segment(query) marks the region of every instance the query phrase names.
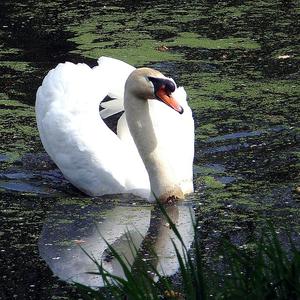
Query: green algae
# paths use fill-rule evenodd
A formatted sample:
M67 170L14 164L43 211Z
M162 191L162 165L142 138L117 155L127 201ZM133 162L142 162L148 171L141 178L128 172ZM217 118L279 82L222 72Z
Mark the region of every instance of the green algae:
M223 39L215 39L217 40L202 37L192 32L183 32L178 35L174 40L170 41L166 41L168 46L177 46L184 47L212 49L229 49L233 48L238 49L259 49L260 45L255 41L249 40L251 39L235 38L235 37Z
M35 117L34 109L32 107L15 100L0 99L0 130L1 134L2 142L0 146L0 152L8 156L7 160L5 164L3 162L2 166L8 165L8 166L16 161L23 155L29 151L32 151L35 146L37 140L39 140L37 127L32 124L36 124Z
M139 28L138 21L129 14L116 10L113 14L109 14L100 16L95 16L87 21L75 26L69 26L69 30L74 33L74 37L69 39L69 41L75 42L77 46L77 50L71 51L74 53L79 53L84 56L96 59L101 56L109 56L121 59L133 65L142 65L152 61L156 61L175 60L180 58L179 54L158 50L162 43L153 39L147 31L138 29ZM124 23L124 19L127 19L126 23ZM100 25L101 30L97 29Z
M220 189L224 188L224 184L223 184L214 178L215 177L209 176L205 176L203 177L204 185L207 187L213 189Z
M0 61L0 68L2 67L6 67L14 70L17 71L21 72L26 71L31 71L32 66L31 65L29 62L10 61L9 61Z
M203 140L207 138L207 137L211 137L219 135L218 134L218 130L215 124L211 124L211 123L209 124L204 124L197 127L195 131L195 139L198 140ZM207 106L206 107L207 109Z
M5 94L0 94L0 105L6 107L20 107L29 108L29 106L25 104L20 102L17 100L7 100L8 98L9 97ZM3 114L11 112L8 110L4 112L3 113Z
M82 208L91 204L92 203L92 199L90 198L84 197L86 198L74 198L68 197L66 198L60 198L59 201L63 206L66 205L66 206L73 205L80 207L82 207Z
M21 51L20 49L14 48L6 49L2 47L4 46L0 45L0 58L5 57L8 55L13 55L11 54L15 55L20 53Z
M101 56L107 56L120 59L125 61L133 65L145 65L149 62L171 60L175 60L179 55L173 55L169 53L156 50L160 45L160 43L156 43L150 40L146 40L141 43L131 48L105 48L107 47L102 48L99 44L95 45L87 51L83 51L80 48L80 53L83 53L86 57L95 58L95 59Z
M295 124L297 118L290 115L290 110L297 110L297 98L299 94L299 85L295 79L264 78L263 70L252 67L254 63L243 61L245 57L260 57L260 51L265 45L267 39L271 39L270 30L266 28L266 36L254 35L252 31L256 24L249 24L249 20L260 20L264 13L268 18L279 2L271 3L260 1L254 6L248 1L241 5L232 6L221 2L211 6L209 10L205 6L196 4L192 9L181 4L173 13L166 13L164 5L158 5L155 9L143 6L134 15L121 6L111 6L99 7L97 14L89 6L87 10L83 8L61 10L59 0L52 3L35 4L30 8L25 5L17 5L13 20L21 17L21 12L17 9L22 9L25 17L36 16L47 9L64 21L61 29L69 34L67 40L74 44L74 49L70 51L84 58L97 58L102 55L112 56L136 65L159 62L170 62L179 72L181 81L186 88L190 99L190 104L200 121L196 128L196 140L202 142L220 134L241 129L254 130L272 125ZM37 129L31 131L29 123L35 124L33 109L25 107L21 110L22 102L6 101L7 95L3 95L1 105L5 108L0 111L4 119L1 125L7 137L17 131L17 137L13 140L11 149L23 149L25 153L31 146L26 145L26 139L31 137L37 141ZM16 48L9 49L3 44L1 50L6 57L1 66L19 72L33 73L31 62L17 62L12 59L13 55L23 51ZM272 57L276 59L281 55L288 54L297 59L296 53L297 47L292 45L271 50ZM225 29L230 27L230 21L238 30L218 36L211 28L223 20ZM40 29L46 28L45 34L57 31L59 26L50 19ZM285 30L290 21L281 14L273 23ZM196 61L200 69L203 64L207 64L209 70L203 71L194 66ZM273 39L282 38L287 32L277 32ZM195 51L201 56L189 57ZM201 57L204 48L208 56ZM162 46L167 47L162 51L158 49ZM11 109L12 105L21 109ZM17 124L17 120L21 123L27 123L24 125ZM183 70L178 66L185 64ZM196 26L197 22L205 26ZM16 122L11 123L15 116ZM153 17L158 21L153 23ZM37 142L37 147L42 147ZM200 118L204 113L204 119Z

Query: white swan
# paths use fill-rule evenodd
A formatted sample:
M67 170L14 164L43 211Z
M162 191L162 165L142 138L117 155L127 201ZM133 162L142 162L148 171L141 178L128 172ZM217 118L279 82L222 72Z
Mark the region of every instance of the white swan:
M86 194L94 196L119 193L132 193L151 200L155 198L164 201L170 198L183 198L185 194L193 192L192 167L194 152L194 124L191 110L186 101L186 93L182 87L177 88L173 80L150 68L137 69L121 61L102 56L98 61L98 66L91 68L84 64L75 64L68 62L59 65L48 73L37 92L36 103L36 118L41 139L45 149L67 179ZM125 106L125 113L120 117L117 127L117 135L109 129L102 119L124 110ZM100 103L107 95L114 100ZM99 113L99 103L104 109Z

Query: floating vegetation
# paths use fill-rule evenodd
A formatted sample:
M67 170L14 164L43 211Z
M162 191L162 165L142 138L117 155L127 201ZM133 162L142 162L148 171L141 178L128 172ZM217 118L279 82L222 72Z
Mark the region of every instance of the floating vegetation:
M202 49L200 48L211 49L232 49L230 48L239 49L257 49L261 47L257 42L241 38L235 38L219 39L213 40L215 39L204 38L192 32L184 32L179 34L180 35L173 40L175 41L171 41L166 45L171 46L188 47Z

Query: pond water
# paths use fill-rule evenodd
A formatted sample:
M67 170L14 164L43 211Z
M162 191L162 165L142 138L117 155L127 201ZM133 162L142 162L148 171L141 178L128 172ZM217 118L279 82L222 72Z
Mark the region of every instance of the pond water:
M0 5L0 222L0 299L64 299L77 295L76 289L56 276L66 280L81 277L73 273L71 256L85 264L78 244L102 250L102 255L109 255L101 244L97 244L96 232L113 233L116 238L111 240L120 249L124 249L122 232L129 222L145 235L153 217L152 206L130 195L118 195L93 198L87 197L71 186L45 153L38 136L34 111L35 93L49 69L64 61L83 62L93 66L101 55L118 58L136 66L149 66L160 70L185 87L194 116L196 128L194 171L195 192L186 203L178 205L175 221L182 225L184 232L189 232L190 220L187 216L187 209L191 206L201 221L199 230L203 243L203 251L209 258L217 248L224 233L237 245L247 244L258 232L264 220L272 220L283 243L286 239L284 228L292 230L294 238L299 245L299 175L300 163L299 46L299 2L286 0L262 1L163 1L98 1L88 0L82 1L58 0L44 3L1 0ZM171 252L166 254L166 265L176 269ZM166 233L158 227L157 242ZM78 265L74 268L84 273L84 268ZM187 243L191 245L190 235L186 233ZM164 250L172 248L166 243ZM119 266L110 266L118 271Z

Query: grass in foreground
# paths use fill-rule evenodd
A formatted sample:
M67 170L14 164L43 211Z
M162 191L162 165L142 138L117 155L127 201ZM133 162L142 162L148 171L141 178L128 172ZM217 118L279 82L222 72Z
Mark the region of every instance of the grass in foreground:
M180 289L170 279L161 275L151 263L151 260L143 260L140 250L135 248L129 236L128 240L136 257L134 264L130 267L127 261L108 244L107 245L112 254L122 267L125 275L125 279L115 276L106 271L94 258L90 257L97 265L99 272L95 273L102 276L106 287L97 291L83 285L76 283L84 299L166 299L186 299L190 300L217 299L300 299L300 252L290 238L289 250L284 250L280 244L274 229L271 225L267 225L261 234L261 238L255 242L251 250L242 249L232 244L225 239L220 253L223 258L221 269L218 273L211 270L207 265L201 249L201 239L196 229L198 224L194 223L195 233L195 239L193 248L188 250L181 237L175 225L165 212L164 207L160 207L176 236L180 240L183 252L178 249L174 243L179 265L179 271L182 283ZM150 254L155 258L155 253Z

